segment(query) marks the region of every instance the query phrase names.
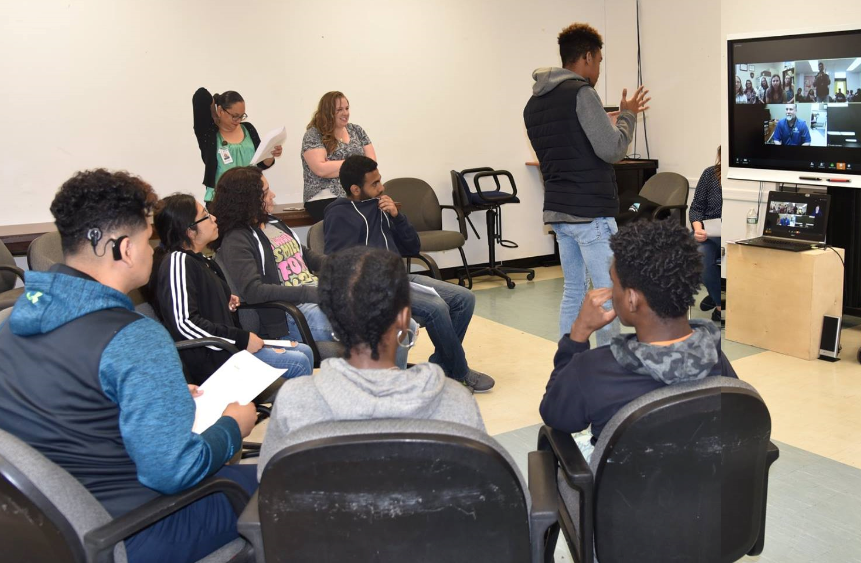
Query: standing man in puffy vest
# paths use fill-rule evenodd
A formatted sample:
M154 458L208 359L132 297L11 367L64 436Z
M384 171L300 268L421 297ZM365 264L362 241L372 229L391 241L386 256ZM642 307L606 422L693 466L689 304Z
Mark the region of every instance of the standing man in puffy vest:
M587 289L587 274L594 288L612 287L609 272L612 256L608 240L617 230L615 219L620 209L613 164L624 157L635 132L636 114L647 109L647 90L640 86L631 99L627 99L627 90L623 90L619 112L607 114L594 87L600 74L603 40L596 30L587 24L575 23L563 30L558 37L563 68L539 68L534 73L533 94L523 112L528 135L539 161L545 187L544 220L556 234L564 276L564 286L560 314L560 335L567 333L578 314ZM620 331L617 320L596 333L598 345L604 345Z

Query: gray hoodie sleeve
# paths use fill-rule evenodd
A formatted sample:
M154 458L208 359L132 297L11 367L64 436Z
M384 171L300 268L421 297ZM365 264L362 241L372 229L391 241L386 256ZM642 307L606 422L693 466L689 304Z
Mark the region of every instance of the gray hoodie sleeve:
M580 88L577 97L577 107L576 111L579 121L597 156L608 163L616 163L626 156L628 146L633 138L636 125L636 114L626 110L619 113L615 127L611 122L596 91L592 88Z

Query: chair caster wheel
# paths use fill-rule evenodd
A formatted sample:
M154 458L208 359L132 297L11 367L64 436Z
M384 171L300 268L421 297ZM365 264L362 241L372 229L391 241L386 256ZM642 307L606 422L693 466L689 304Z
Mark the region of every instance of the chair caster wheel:
M507 288L510 289L514 289L516 284L513 281L509 280L507 282Z
M526 279L527 281L531 281L534 280L535 276L534 272L532 272L527 274Z

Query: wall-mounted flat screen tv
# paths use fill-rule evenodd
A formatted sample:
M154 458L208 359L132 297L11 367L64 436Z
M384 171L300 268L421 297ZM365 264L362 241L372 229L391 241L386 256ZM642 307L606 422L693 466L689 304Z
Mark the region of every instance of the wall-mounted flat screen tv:
M727 41L728 87L728 177L738 179L828 185L828 182L842 182L854 187L861 187L861 29L845 29L769 36L730 36Z

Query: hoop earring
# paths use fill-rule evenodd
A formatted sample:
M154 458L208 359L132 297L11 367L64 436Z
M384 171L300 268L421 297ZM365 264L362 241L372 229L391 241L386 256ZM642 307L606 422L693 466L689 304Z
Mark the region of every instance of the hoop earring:
M397 334L397 342L399 347L408 349L412 348L415 344L417 340L416 334L413 330L409 328L405 330L399 330ZM406 342L402 341L403 334L407 336Z

